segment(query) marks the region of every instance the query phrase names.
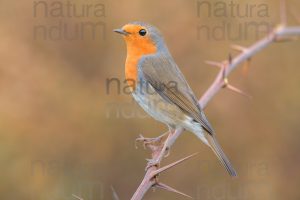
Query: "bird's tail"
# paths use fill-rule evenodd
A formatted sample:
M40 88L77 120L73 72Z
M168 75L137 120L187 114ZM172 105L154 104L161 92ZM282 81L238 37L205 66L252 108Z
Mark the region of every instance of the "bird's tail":
M207 135L207 137L206 137L208 141L209 145L220 161L221 163L227 171L228 172L230 176L235 177L237 176L237 174L235 170L232 166L230 162L223 151L222 150L215 137L211 135Z

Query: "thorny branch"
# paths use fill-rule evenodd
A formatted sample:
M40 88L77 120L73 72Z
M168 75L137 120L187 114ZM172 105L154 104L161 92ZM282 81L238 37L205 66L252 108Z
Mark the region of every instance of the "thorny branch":
M222 62L206 61L206 63L221 68L213 83L204 94L199 101L202 108L205 108L210 100L223 88L236 92L245 96L249 96L242 91L235 87L229 84L228 78L229 74L243 62L249 62L252 56L253 56L268 46L272 43L282 41L289 41L289 39L294 36L300 36L300 26L295 26L290 27L286 26L287 21L285 5L285 1L282 0L280 7L280 16L281 20L280 24L276 27L266 36L252 45L248 47L243 47L238 45L234 45L231 47L241 53L232 59L231 54L228 59ZM158 177L159 174L180 163L186 160L195 154L189 156L178 161L168 165L164 167L154 166L147 168L146 173L141 183L134 194L131 200L141 200L145 194L150 188L155 187L160 188L183 195L189 197L191 197L170 187L163 183L159 182ZM165 154L171 147L183 131L183 129L179 128L173 133L168 141L167 149L163 149L164 142L168 134L164 134L155 144L145 144L147 148L151 149L152 155L152 159L159 159L160 163L159 154L161 153ZM138 140L145 141L145 138L141 136Z

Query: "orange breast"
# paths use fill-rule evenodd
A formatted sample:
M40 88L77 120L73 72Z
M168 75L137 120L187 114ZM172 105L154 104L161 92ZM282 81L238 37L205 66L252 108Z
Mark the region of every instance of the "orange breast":
M140 56L127 56L126 60L125 71L125 77L128 85L132 88L134 88L136 84L137 80L138 72L138 67L137 69L138 62L140 58Z
M137 38L125 38L125 39L127 46L127 55L125 67L125 75L127 83L130 87L132 91L134 91L137 83L138 71L138 63L141 57L148 54L152 54L156 52L156 47L150 39L145 38L141 39Z

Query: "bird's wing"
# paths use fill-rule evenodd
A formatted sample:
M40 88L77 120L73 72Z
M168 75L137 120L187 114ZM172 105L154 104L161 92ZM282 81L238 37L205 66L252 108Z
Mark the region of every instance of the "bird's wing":
M174 104L180 108L184 113L193 119L201 125L211 136L214 132L211 125L210 125L198 103L196 98L184 77L182 73L177 66L172 57L168 55L157 56L152 55L143 57L139 64L139 73L144 77L145 81L151 85L164 99Z

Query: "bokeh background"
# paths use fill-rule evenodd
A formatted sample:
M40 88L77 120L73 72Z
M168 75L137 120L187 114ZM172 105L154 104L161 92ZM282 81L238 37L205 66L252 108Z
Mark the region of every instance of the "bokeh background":
M0 0L0 187L0 199L45 200L58 200L73 199L72 194L78 195L86 200L112 199L111 186L116 190L121 199L129 199L142 179L146 162L144 158L149 158L148 152L141 147L135 149L134 142L140 133L148 137L154 137L164 132L166 127L147 116L132 100L131 96L124 92L124 63L126 55L125 43L120 36L112 32L113 28L118 28L130 21L144 21L156 25L164 35L170 51L198 97L202 95L212 82L219 69L204 64L205 59L219 61L227 58L229 53L237 54L229 48L231 44L250 45L257 39L253 31L247 32L248 35L233 39L227 36L219 39L198 34L197 27L206 26L211 29L224 23L232 25L232 34L238 32L238 28L248 22L264 22L272 26L279 21L279 2L270 0L240 1L232 1L241 13L245 13L246 6L255 5L251 16L239 17L230 15L230 1L206 1L214 9L215 2L220 2L227 5L227 16L208 15L208 11L204 9L198 14L196 0L141 1L137 0L102 1L98 0L42 1L48 8L34 6L36 1ZM211 151L191 134L186 133L181 136L173 147L170 155L162 164L167 164L198 151L197 156L160 176L162 181L198 199L204 200L227 199L255 200L300 199L300 171L300 135L299 115L300 109L300 72L299 63L300 41L273 44L253 58L248 69L240 67L230 75L230 82L252 96L251 100L227 90L222 90L209 104L205 110L210 121L217 133L219 140L239 175L238 179L231 179L220 165ZM49 32L52 27L62 23L67 25L71 34L76 34L74 27L82 22L101 23L105 29L97 32L94 39L89 37L71 39L63 38L54 39L40 34L34 37L35 26L42 26ZM64 16L57 17L59 10L59 1L63 4L72 3L80 14L84 5L90 4L92 9L96 7L100 13L81 16L67 16L65 6L63 8ZM156 190L148 192L145 199L184 199L186 198L164 191ZM288 20L290 25L297 25L296 20L292 13L299 14L300 8L299 1L288 1ZM106 80L110 78L117 78L120 82L120 93L116 84L110 86L108 93ZM264 3L268 10L268 16L258 16L258 7Z

